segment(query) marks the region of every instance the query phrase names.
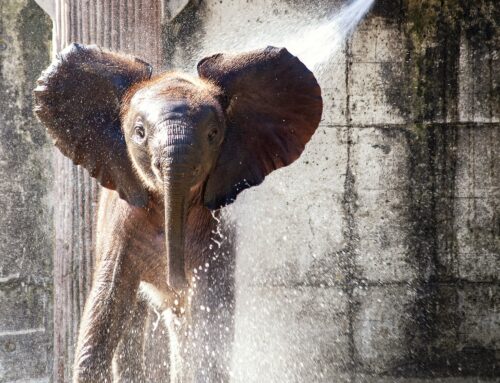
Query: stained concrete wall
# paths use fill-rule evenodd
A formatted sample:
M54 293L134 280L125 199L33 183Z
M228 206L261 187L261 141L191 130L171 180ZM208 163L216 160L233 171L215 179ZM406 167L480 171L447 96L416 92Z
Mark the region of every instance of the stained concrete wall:
M237 310L233 374L236 382L463 382L496 381L500 378L500 266L499 164L500 122L499 8L495 1L440 1L380 0L343 49L318 75L326 107L321 125L299 161L270 175L262 185L242 193L235 204L225 210L226 220L233 223L238 233ZM166 27L168 59L172 67L193 70L198 59L218 51L243 49L257 36L267 45L266 31L272 36L289 31L282 23L313 23L330 12L339 2L323 1L207 0L198 5L194 2Z
M46 138L44 130L35 119L32 113L31 91L41 70L48 65L50 56L51 22L32 0L1 0L0 5L0 312L0 382L46 382L50 380L52 345L52 226L49 193L51 186L51 149Z
M269 176L263 185L245 192L223 214L238 232L238 295L233 373L235 382L475 382L499 380L500 326L499 250L500 246L498 149L500 121L498 8L494 1L378 0L373 10L341 51L318 74L326 104L322 124L298 162ZM0 182L0 308L0 382L23 381L47 381L51 354L51 248L49 151L43 132L32 117L30 92L37 74L48 64L50 22L30 0L8 0L0 2L0 82L0 175L6 182ZM172 67L192 70L200 57L226 49L242 49L263 30L271 34L284 23L311 23L329 13L340 1L205 0L193 2L165 26L166 59Z

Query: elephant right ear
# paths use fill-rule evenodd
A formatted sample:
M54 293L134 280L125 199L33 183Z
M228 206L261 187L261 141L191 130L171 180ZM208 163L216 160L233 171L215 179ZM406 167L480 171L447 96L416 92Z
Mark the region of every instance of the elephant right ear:
M135 171L128 153L120 122L120 108L122 99L128 89L134 84L150 78L153 69L150 65L138 59L103 51L94 45L86 46L73 43L63 50L56 59L42 74L34 91L35 105L35 113L47 129L55 144L65 156L69 157L76 165L80 165L87 169L92 177L96 178L102 186L117 191L121 197L131 204L138 206L146 206L149 195Z

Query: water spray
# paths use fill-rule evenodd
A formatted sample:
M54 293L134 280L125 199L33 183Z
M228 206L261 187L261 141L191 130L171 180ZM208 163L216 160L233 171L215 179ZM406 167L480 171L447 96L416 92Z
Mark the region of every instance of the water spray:
M240 48L242 51L261 47L263 43L274 46L286 48L300 59L310 69L314 71L321 70L321 66L340 51L346 39L353 33L357 26L374 4L375 0L353 0L343 7L333 12L323 20L312 24L297 25L297 21L286 20L283 24L279 22L273 24L273 31L265 30L255 31L254 37Z

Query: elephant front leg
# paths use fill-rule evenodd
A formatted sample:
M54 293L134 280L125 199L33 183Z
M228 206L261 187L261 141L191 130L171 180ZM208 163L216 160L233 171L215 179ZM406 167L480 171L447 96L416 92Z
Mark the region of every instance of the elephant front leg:
M169 330L170 346L170 383L198 383L215 382L226 383L230 381L230 369L231 349L233 337L233 325L232 310L225 307L209 306L205 303L191 308L189 316L180 318L171 312L164 313L164 318Z
M170 336L171 368L171 383L200 383L213 382L226 383L230 381L230 369L234 329L234 299L233 274L225 269L231 270L230 264L222 265L227 268L217 267L214 261L214 272L206 274L197 281L197 286L186 308L185 316L178 317L170 311L164 313Z
M133 269L131 262L127 262L126 256L122 254L105 257L100 263L95 276L90 294L87 300L79 331L79 338L76 352L73 383L112 383L112 362L113 356L123 333L129 324L131 315L135 309L137 292L139 284L139 277Z
M148 315L148 303L143 299L138 299L136 307L132 316L129 322L128 330L124 333L114 354L113 363L113 382L134 383L146 383L144 352L145 344L145 337Z

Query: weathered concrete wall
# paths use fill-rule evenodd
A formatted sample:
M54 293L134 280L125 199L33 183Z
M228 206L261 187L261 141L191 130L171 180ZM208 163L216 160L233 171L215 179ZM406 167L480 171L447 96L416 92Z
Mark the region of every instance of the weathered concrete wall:
M32 0L1 0L0 5L0 213L0 382L44 382L50 380L52 347L52 231L51 209L48 196L51 188L51 149L46 138L44 130L33 117L31 92L36 79L42 69L48 65L50 52L51 22Z
M234 367L235 382L461 382L498 381L500 373L499 254L500 243L499 200L500 85L498 7L495 1L378 0L375 8L342 50L318 76L323 88L325 112L321 126L298 163L270 175L263 185L243 193L225 213L238 232L238 293ZM42 130L32 117L30 92L35 79L48 62L50 22L30 0L1 0L0 5L0 138L0 210L0 382L48 380L51 360L51 278L52 230L47 192L50 181L50 150ZM271 35L284 20L312 23L341 1L206 0L193 2L166 27L166 59L173 67L192 69L200 57L226 49L242 49L257 33L267 29Z
M238 232L238 290L234 368L235 382L422 382L430 380L455 382L498 381L500 374L500 286L499 160L500 122L499 8L495 0L469 1L380 0L342 51L318 76L323 89L325 112L321 126L297 164L271 174L261 186L242 193L237 202L225 211L227 220L234 221ZM192 70L200 58L219 51L241 49L264 30L273 36L284 20L312 23L333 9L332 1L322 1L208 0L188 8L166 27L168 59L173 67Z

